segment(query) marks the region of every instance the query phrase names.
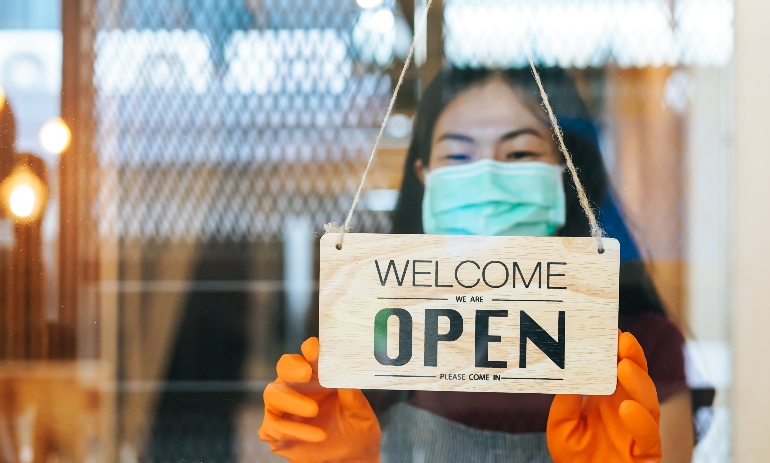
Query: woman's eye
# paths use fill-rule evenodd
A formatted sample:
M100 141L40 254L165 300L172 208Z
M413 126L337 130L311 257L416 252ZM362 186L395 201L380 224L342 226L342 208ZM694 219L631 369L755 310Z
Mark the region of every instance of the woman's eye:
M512 160L516 160L528 158L532 158L537 157L537 153L530 151L515 151L513 152L512 152L507 155L507 159Z
M446 160L454 162L460 162L469 161L471 158L471 156L467 154L450 154L446 156Z

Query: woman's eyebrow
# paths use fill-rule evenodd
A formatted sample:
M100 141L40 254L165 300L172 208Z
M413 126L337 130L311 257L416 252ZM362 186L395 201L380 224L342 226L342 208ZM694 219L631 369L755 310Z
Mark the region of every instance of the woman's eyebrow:
M445 133L440 136L437 141L448 140L455 140L468 143L473 143L475 142L473 138L469 136L461 134L455 133Z
M500 140L503 141L513 139L520 136L528 134L536 136L540 138L543 138L541 134L537 130L533 128L528 127L509 132L502 136Z

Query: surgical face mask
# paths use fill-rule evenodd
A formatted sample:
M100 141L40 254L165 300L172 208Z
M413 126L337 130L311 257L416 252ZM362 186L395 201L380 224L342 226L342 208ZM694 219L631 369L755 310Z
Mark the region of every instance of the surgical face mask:
M425 191L422 207L423 230L429 234L480 235L551 236L565 223L566 209L562 167L540 162L503 162L488 160L482 160L471 163L438 168L427 172L425 178Z

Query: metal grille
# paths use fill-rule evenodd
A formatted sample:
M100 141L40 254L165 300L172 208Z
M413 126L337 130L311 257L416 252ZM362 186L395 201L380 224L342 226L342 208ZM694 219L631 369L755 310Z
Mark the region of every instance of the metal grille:
M102 170L97 207L101 234L146 240L191 240L237 241L275 238L287 216L309 215L320 231L322 223L342 218L349 204L391 92L391 79L385 70L404 49L398 26L380 33L369 12L361 9L353 0L283 1L104 1L99 2L94 85L97 89L95 146ZM356 229L383 232L388 229L388 217L382 211L359 214Z
M313 1L167 0L161 2L100 0L97 6L95 55L95 147L101 166L97 211L100 234L145 240L195 240L235 241L277 238L288 216L305 215L317 226L344 216L393 86L387 69L405 55L412 34L395 1L383 2L394 24L384 28L376 10L361 9L354 0ZM459 66L523 66L528 48L540 64L581 68L601 66L724 66L732 55L732 1L722 0L664 2L659 0L549 0L544 2L468 0L445 1L445 49L447 60ZM385 231L390 227L386 212L366 211L366 200L354 226L359 231ZM687 75L680 73L667 84L665 98L676 107L687 106Z

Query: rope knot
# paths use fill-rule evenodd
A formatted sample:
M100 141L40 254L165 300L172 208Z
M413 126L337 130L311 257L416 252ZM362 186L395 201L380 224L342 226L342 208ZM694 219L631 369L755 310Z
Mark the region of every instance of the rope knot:
M342 243L344 236L344 234L350 231L350 229L346 222L339 226L336 222L331 222L324 225L325 233L339 233L339 238L337 244L335 245L336 249L341 250L342 248Z

